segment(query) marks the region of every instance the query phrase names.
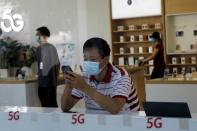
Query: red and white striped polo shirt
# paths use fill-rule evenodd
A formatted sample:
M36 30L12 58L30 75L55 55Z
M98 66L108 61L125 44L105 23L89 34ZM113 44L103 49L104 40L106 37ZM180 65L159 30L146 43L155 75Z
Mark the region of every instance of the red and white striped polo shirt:
M98 82L92 77L89 78L91 79L86 79L86 81L91 87L95 89L102 94L106 96L108 96L112 98L117 98L117 97L126 99L126 102L122 109L120 113L128 113L132 111L139 111L140 107L139 106L139 102L137 92L138 91L134 88L133 83L127 72L124 70L111 65L112 64L108 64L108 70L104 79L103 82ZM74 88L72 91L72 96L77 99L81 99L84 98L85 102L86 110L87 114L89 112L99 112L106 111L96 103L92 98L88 96L84 93Z

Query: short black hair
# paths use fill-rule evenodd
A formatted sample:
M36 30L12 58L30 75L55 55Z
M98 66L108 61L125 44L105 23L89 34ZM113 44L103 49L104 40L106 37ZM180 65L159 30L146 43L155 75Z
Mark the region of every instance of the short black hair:
M37 31L43 36L50 37L50 32L48 28L44 26L40 27L35 30Z
M85 49L92 48L98 49L98 51L101 57L103 58L107 56L110 56L110 47L106 41L104 39L96 37L94 37L89 39L84 43L83 50L84 53Z
M153 32L151 36L149 36L155 39L158 40L162 39L160 37L160 33L158 32Z

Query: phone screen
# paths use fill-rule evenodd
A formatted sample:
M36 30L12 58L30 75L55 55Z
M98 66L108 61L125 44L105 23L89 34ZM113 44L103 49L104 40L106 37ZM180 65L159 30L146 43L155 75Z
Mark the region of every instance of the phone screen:
M70 66L66 65L68 66L62 66L62 73L67 74L68 74L68 70L69 71L73 72Z

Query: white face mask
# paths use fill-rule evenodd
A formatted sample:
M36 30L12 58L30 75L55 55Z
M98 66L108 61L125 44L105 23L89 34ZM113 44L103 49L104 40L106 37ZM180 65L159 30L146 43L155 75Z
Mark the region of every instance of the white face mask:
M40 40L39 36L36 35L34 39L35 44L39 44Z
M156 41L156 39L154 38L150 38L150 40L149 41L153 43L157 42Z
M84 73L90 75L94 75L94 76L98 75L101 71L100 66L99 68L99 63L97 62L88 61L84 61L83 63L83 67L82 65Z

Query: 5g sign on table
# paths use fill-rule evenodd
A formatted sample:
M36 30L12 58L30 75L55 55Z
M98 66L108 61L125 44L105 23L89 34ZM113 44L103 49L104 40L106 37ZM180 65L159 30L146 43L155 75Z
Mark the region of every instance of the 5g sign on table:
M147 128L162 128L163 126L162 122L162 118L158 117L158 118L149 117L148 119L147 117Z
M9 120L10 121L15 120L19 120L20 118L20 113L21 112L17 111L16 112L10 111L8 115L9 115L8 121Z
M8 9L4 11L3 11L0 24L1 25L1 29L5 32L9 32L13 31L17 32L21 31L24 27L24 22L23 17L19 14L12 14L12 9ZM6 26L6 22L9 22L8 26L7 24Z
M72 124L84 124L85 123L85 119L84 116L86 115L82 114L78 114L76 113L72 115Z

